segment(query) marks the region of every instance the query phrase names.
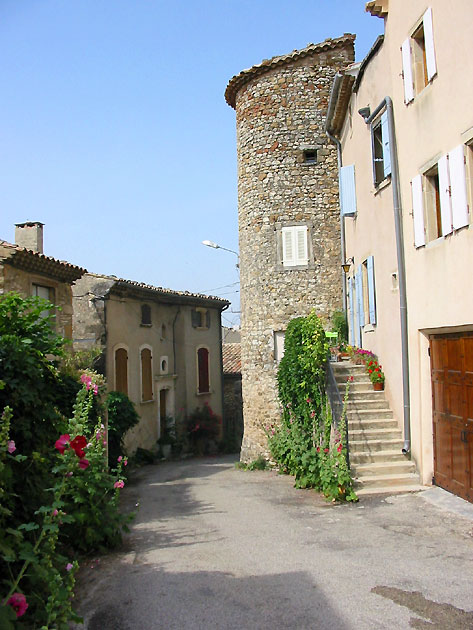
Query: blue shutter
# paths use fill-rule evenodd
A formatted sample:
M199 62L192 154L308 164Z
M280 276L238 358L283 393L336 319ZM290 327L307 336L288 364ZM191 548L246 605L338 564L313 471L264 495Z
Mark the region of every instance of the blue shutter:
M369 256L367 260L367 268L368 290L369 312L369 320L371 324L376 324L376 313L375 294L375 290L373 256Z
M384 112L381 117L381 130L383 150L383 158L384 178L391 174L391 150L389 138L389 125L387 112Z
M341 214L343 216L354 216L356 213L356 202L355 179L354 165L349 165L341 167L339 175L340 198Z
M353 279L351 276L348 280L348 286L349 308L350 312L349 329L349 341L350 345L354 345L355 341L354 336L355 329L354 322L354 311L353 288Z

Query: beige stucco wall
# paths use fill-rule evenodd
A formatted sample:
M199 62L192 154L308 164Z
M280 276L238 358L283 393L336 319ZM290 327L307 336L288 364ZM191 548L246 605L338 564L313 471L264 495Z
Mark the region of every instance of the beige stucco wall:
M352 96L351 115L347 116L342 138L344 165L355 164L356 189L358 214L355 219L345 219L347 242L347 258L354 255L356 266L370 255L374 255L378 323L371 332L363 334L363 346L377 353L385 370L387 395L398 419L402 425L402 390L400 358L399 292L393 288L391 275L397 268L394 234L392 188L391 183L376 193L372 181L370 131L358 113L359 108L370 105L372 111L387 94L393 99L400 181L407 282L412 453L424 483L430 483L433 471L432 402L427 333L473 329L473 293L471 283L473 232L471 225L416 249L414 245L414 235L410 181L430 163L434 163L443 155L473 136L472 84L473 68L473 5L470 0L433 0L427 4L420 0L413 0L408 3L390 2L384 44L366 68L357 94ZM422 17L429 5L432 9L437 74L409 105L405 105L400 47ZM473 205L470 197L470 215Z

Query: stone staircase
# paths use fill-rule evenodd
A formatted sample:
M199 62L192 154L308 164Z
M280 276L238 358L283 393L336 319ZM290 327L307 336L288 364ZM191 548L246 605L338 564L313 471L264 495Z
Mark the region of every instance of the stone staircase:
M344 361L331 364L343 400L347 379L353 375L354 380L350 386L349 400L347 410L347 423L348 429L351 471L355 481L355 492L360 496L372 494L417 491L423 489L419 482L414 463L402 452L403 443L401 431L386 400L383 392L374 391L365 367Z

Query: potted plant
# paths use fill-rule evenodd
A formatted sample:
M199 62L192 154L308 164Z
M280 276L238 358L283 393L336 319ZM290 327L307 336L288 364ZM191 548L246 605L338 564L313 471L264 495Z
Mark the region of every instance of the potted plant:
M367 363L367 367L370 379L372 384L375 391L380 391L384 390L385 375L380 366L376 360L372 360Z

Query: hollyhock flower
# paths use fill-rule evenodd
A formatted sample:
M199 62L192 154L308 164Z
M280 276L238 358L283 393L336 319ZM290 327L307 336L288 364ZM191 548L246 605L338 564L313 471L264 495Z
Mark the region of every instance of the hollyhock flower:
M341 453L342 449L343 448L341 443L339 443L337 447L337 452L340 453Z
M66 571L70 571L73 567L73 564L72 563L68 563L65 568L66 568Z
M124 466L127 466L128 462L127 458L124 458L123 463Z
M53 518L54 517L58 515L59 513L57 509L54 509L52 513Z
M74 438L70 443L71 448L73 449L78 457L81 458L85 455L84 447L87 445L87 441L85 437L81 435L79 435Z
M89 466L89 461L85 458L81 458L78 464L81 469L84 470Z
M70 439L70 435L68 434L64 434L60 436L60 437L55 443L55 448L62 454L64 454L64 452L68 447L68 446Z
M327 449L326 447L324 450L325 453L328 453L329 451L328 447Z
M17 618L23 616L28 608L28 604L26 601L25 595L21 593L15 593L7 600L7 605L10 605L16 613Z
M93 388L93 392L95 396L98 394L98 386L96 383Z
M308 398L307 397L306 402L310 404L312 402L311 398Z
M313 410L312 412L311 410L310 417L313 418L314 418L316 414L317 413Z
M121 480L114 482L114 488L123 488L124 486L124 482Z
M123 457L121 455L117 457L119 458L116 460L120 463L122 461Z
M7 443L7 447L8 453L12 454L16 449L15 443L14 440L9 440Z
M67 477L69 477L73 476L73 472L72 471L68 471L66 474Z

